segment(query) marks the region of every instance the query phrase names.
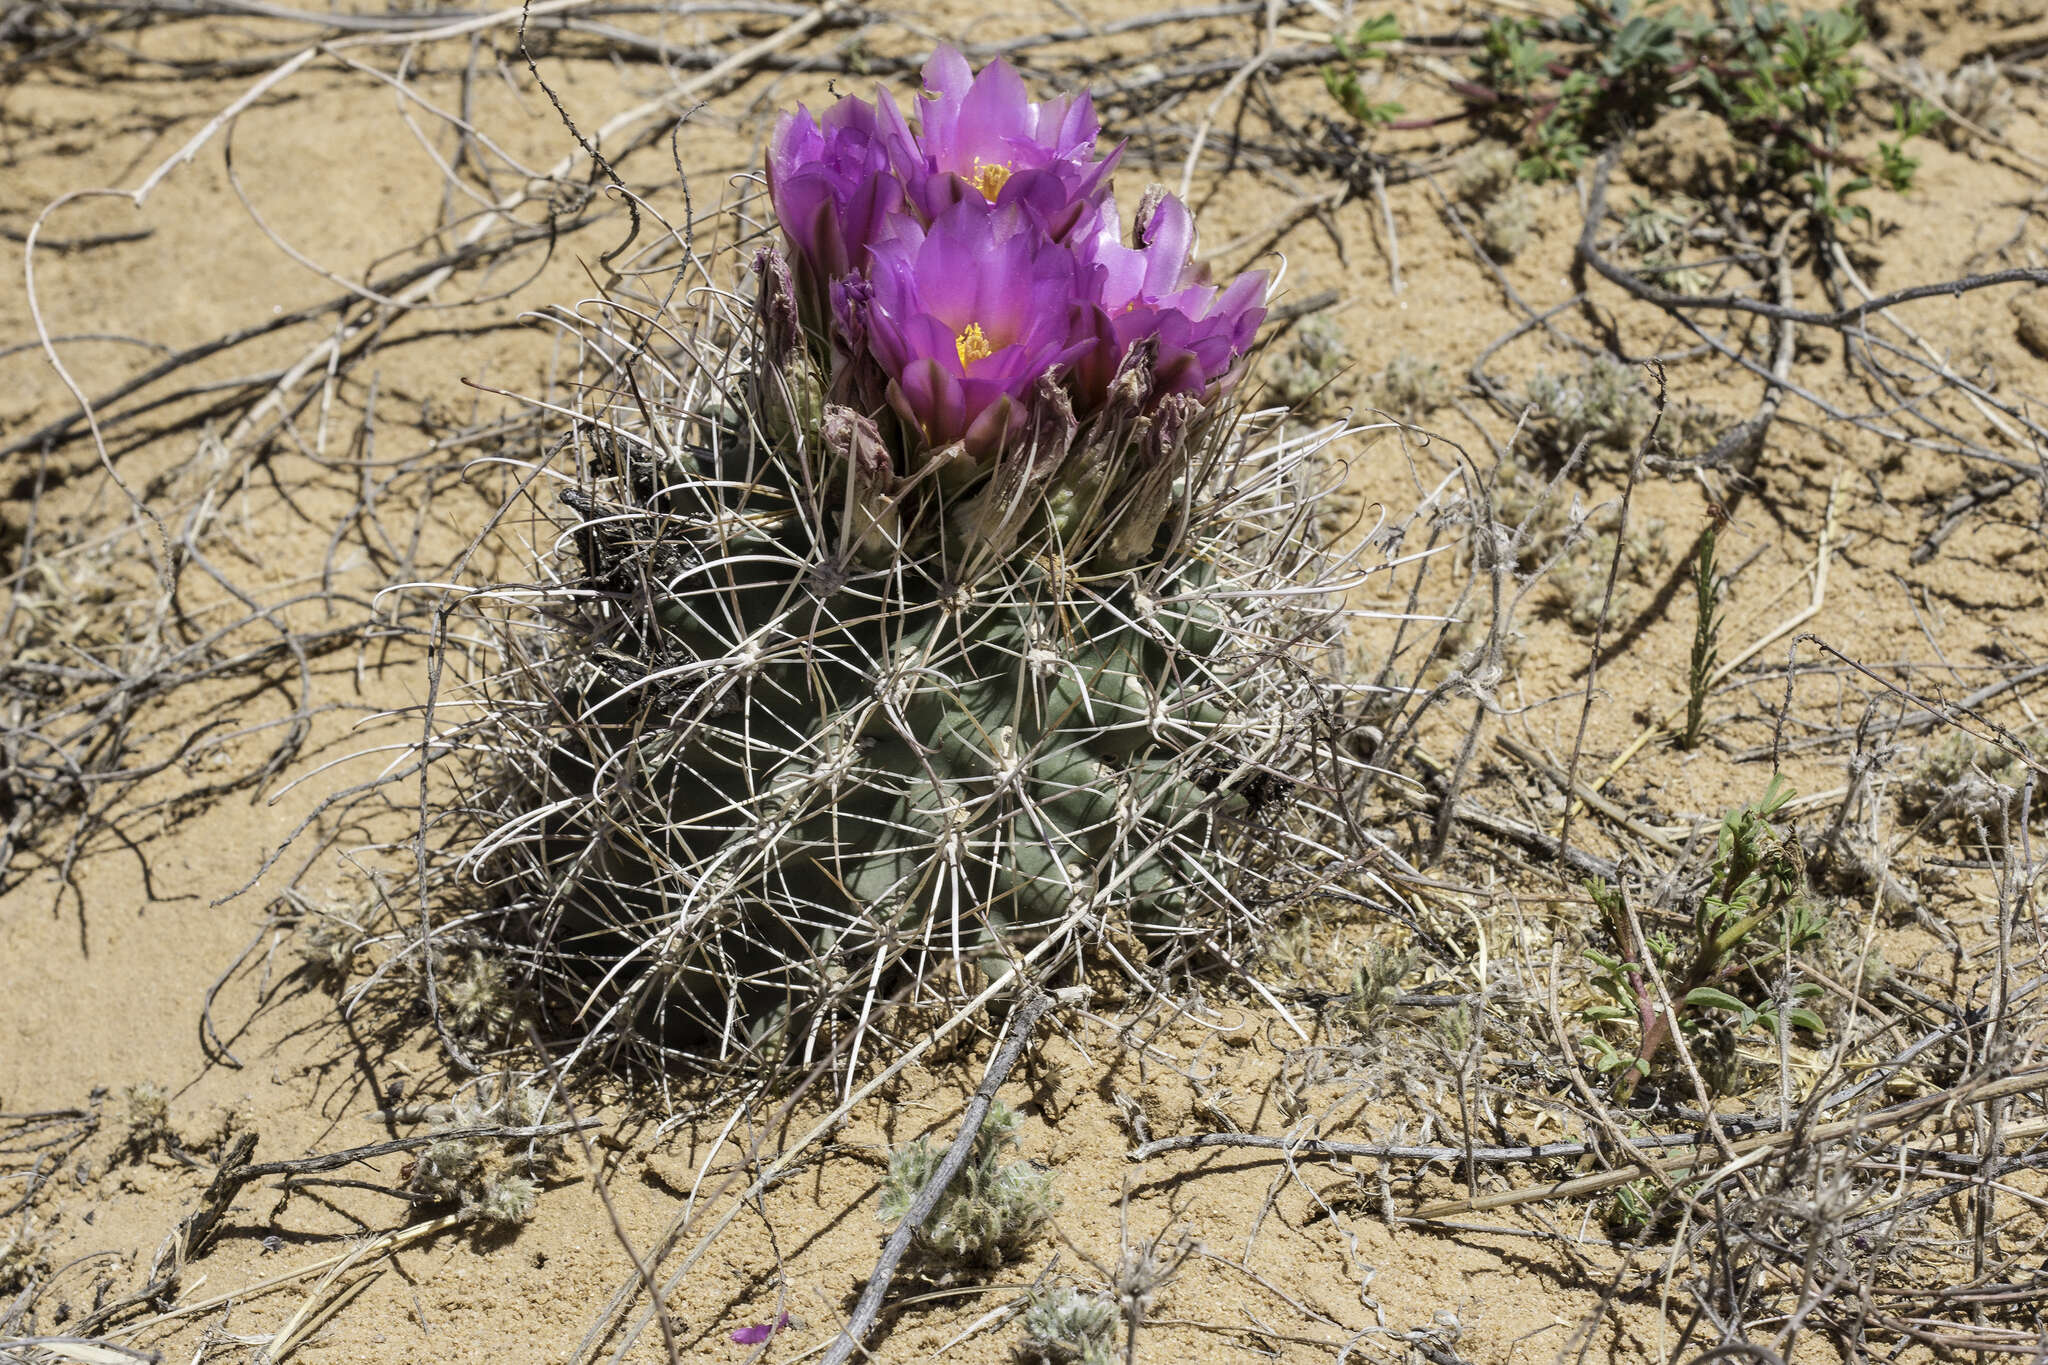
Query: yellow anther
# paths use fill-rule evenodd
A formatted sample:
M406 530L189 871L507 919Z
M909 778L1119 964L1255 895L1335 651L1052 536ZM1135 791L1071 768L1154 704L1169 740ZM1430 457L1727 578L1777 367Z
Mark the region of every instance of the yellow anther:
M1012 168L1006 163L985 163L976 156L972 172L967 178L983 195L990 202L994 202L1012 174Z
M976 323L970 323L956 336L956 347L958 356L963 369L975 361L989 356L994 350L982 328Z

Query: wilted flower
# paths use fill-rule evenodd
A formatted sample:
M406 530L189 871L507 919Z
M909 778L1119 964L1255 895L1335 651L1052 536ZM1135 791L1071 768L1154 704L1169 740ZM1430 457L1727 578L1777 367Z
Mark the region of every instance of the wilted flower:
M779 1330L793 1325L793 1321L789 1313L781 1313L774 1322L756 1324L732 1330L728 1335L734 1343L741 1345L757 1345L767 1341Z
M795 251L799 291L813 326L822 323L828 283L863 267L868 244L903 212L903 185L897 172L916 158L889 93L878 88L876 104L852 98L838 100L819 121L803 105L780 119L770 142L766 165L768 188L780 225Z
M1095 231L1081 247L1081 256L1098 270L1095 294L1113 329L1117 359L1136 341L1155 336L1160 344L1153 374L1154 393L1208 393L1248 349L1264 316L1265 271L1246 272L1221 291L1207 282L1207 271L1194 265L1195 229L1192 215L1179 199L1162 191L1149 194L1141 206L1134 247L1124 246L1112 203L1097 221Z

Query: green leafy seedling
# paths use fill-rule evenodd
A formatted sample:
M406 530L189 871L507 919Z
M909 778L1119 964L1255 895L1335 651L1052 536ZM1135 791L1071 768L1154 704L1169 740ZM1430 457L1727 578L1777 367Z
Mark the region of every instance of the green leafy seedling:
M1789 958L1821 938L1826 922L1804 894L1804 869L1797 845L1774 825L1793 792L1775 775L1759 800L1731 810L1723 820L1704 886L1698 892L1689 928L1683 936L1662 932L1638 936L1623 890L1596 880L1587 888L1619 951L1585 950L1596 999L1579 1013L1592 1030L1582 1041L1595 1072L1612 1078L1614 1100L1625 1104L1679 1032L1694 1036L1709 1022L1723 1023L1741 1033L1775 1038L1784 1027L1822 1033L1824 1021L1806 1005L1791 1002L1781 1010L1762 975L1762 968ZM1789 993L1793 1002L1811 999L1820 987L1796 982Z
M1910 188L1918 162L1906 145L1938 127L1942 116L1924 100L1910 99L1892 113L1892 138L1881 142L1874 164L1845 150L1845 133L1865 96L1865 70L1855 54L1868 29L1853 7L1799 13L1777 4L1728 3L1716 17L1634 11L1627 0L1580 0L1577 11L1553 24L1546 44L1527 20L1499 19L1490 24L1473 62L1477 79L1453 85L1483 129L1518 146L1521 176L1536 181L1571 177L1595 153L1653 124L1665 108L1693 107L1724 121L1741 155L1750 203L1803 204L1828 224L1869 218L1856 196L1875 187L1900 192Z
M1372 100L1358 78L1357 69L1361 63L1385 59L1387 44L1400 40L1399 20L1390 13L1365 20L1348 37L1340 33L1333 36L1333 43L1346 65L1326 65L1322 70L1324 83L1332 98L1358 123L1369 128L1383 126L1393 121L1406 111L1400 103Z

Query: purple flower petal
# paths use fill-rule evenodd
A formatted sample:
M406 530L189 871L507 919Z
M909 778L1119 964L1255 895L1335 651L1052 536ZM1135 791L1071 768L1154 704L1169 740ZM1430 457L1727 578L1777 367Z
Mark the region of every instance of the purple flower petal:
M791 1319L788 1313L781 1313L774 1322L757 1324L733 1330L729 1335L731 1340L736 1344L749 1346L763 1343L769 1340L776 1331L791 1324Z

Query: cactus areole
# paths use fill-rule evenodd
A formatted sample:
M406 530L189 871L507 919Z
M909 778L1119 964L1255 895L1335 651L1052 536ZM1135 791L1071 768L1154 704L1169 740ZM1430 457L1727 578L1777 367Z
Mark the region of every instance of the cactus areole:
M1195 264L1193 216L1173 195L1148 191L1127 234L1088 97L1032 102L1015 70L939 51L906 115L887 92L781 118L768 151L767 186L782 240L752 257L750 315L651 332L610 362L622 378L578 432L589 454L569 503L581 575L564 595L578 650L564 654L550 762L526 803L542 813L499 842L530 861L520 898L543 972L573 961L578 1025L592 1037L634 1036L700 1060L856 1054L893 1030L887 1007L957 1000L1037 948L1035 973L1105 962L1147 972L1217 924L1247 858L1225 852L1293 783L1304 695L1320 695L1289 660L1340 635L1318 558L1289 524L1302 500L1280 463L1248 454L1235 388L1265 309L1262 272L1213 285Z

